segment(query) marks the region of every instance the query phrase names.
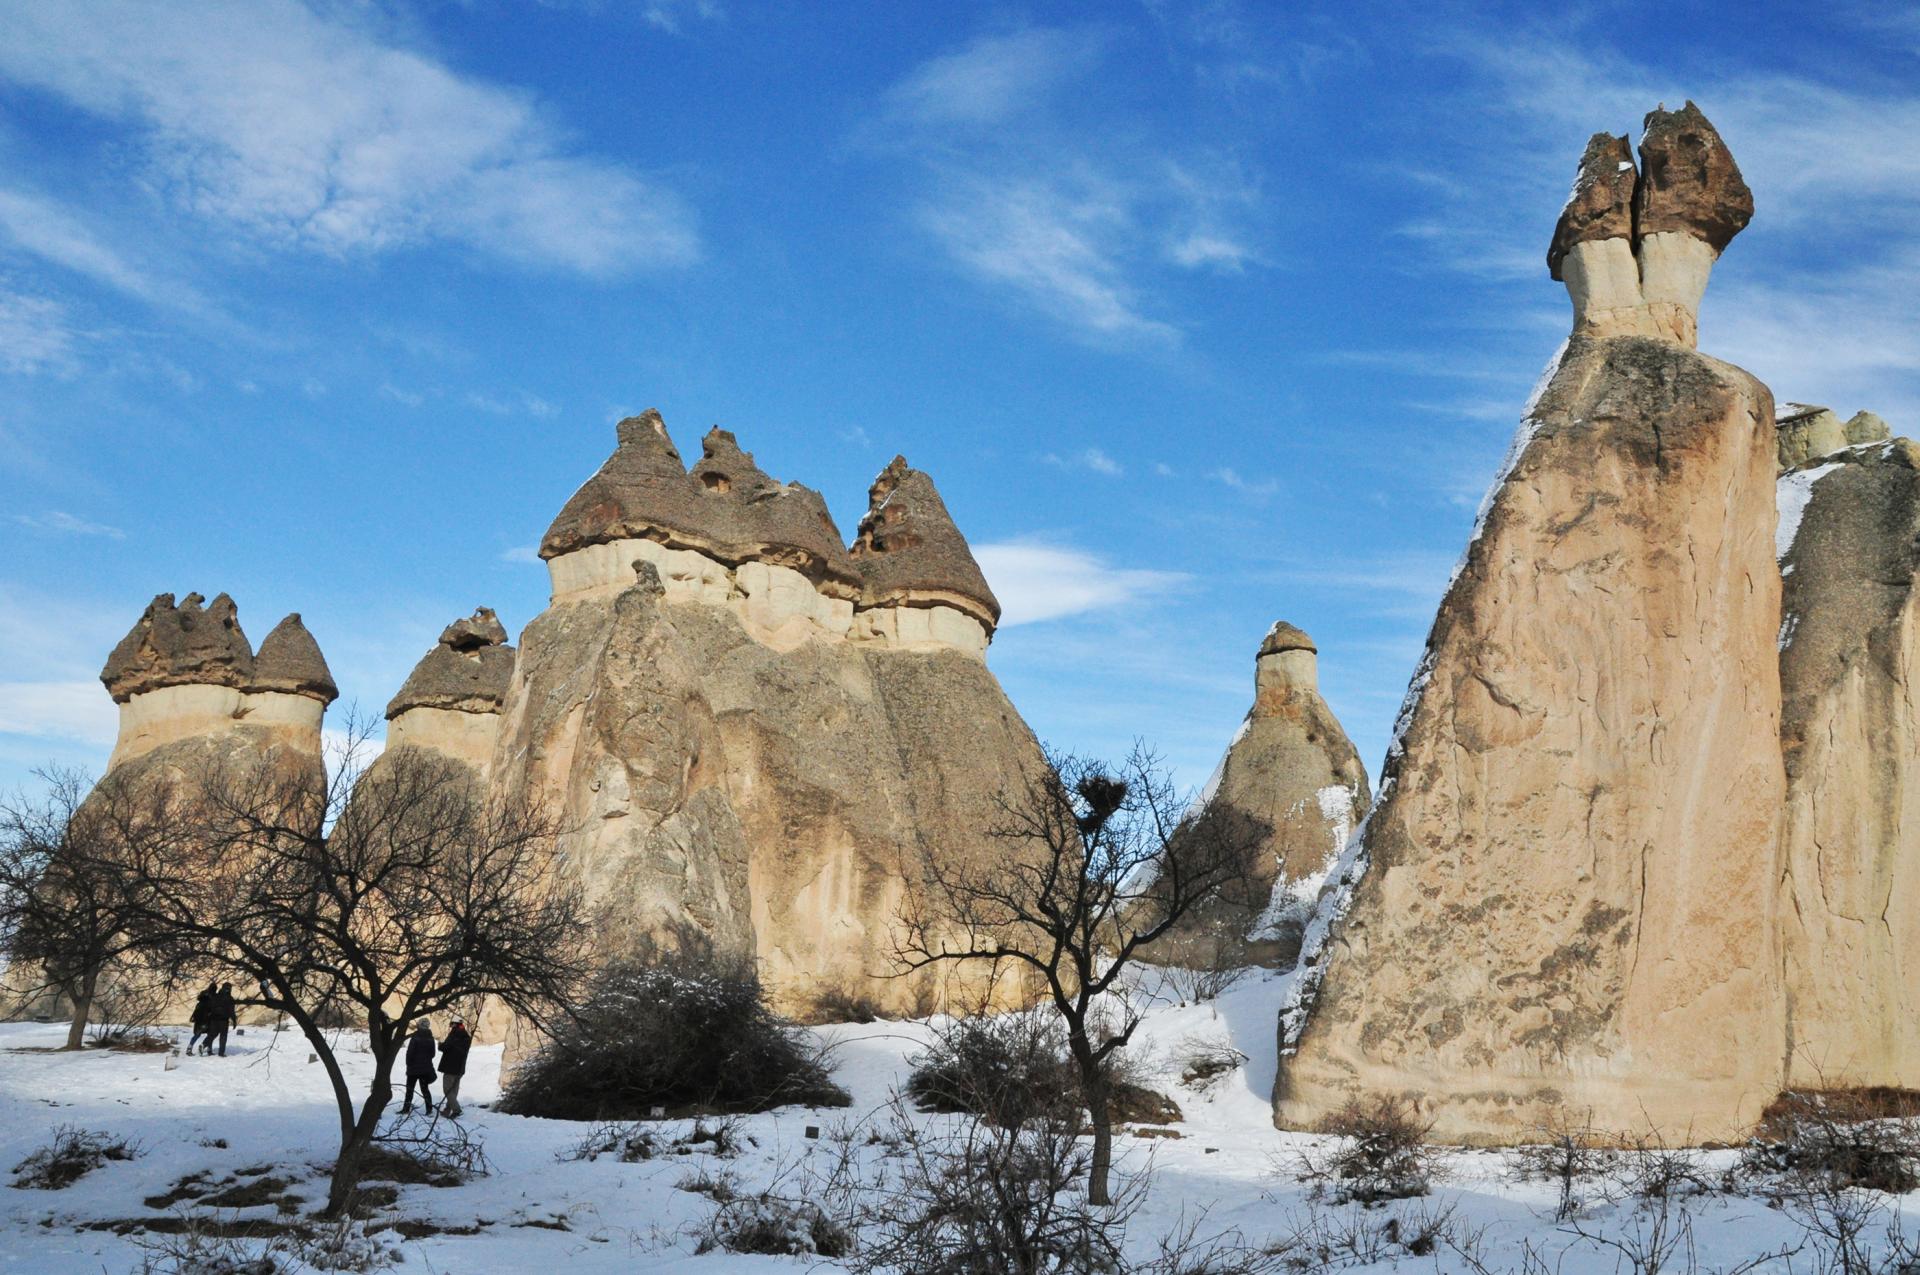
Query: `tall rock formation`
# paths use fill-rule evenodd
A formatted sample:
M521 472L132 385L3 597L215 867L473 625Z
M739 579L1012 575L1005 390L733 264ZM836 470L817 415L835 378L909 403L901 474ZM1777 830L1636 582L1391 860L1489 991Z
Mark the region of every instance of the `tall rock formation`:
M491 608L480 607L470 617L454 621L441 634L435 646L420 660L386 708L388 753L409 747L424 748L472 767L483 783L489 775L499 734L500 716L514 671L516 650L508 644L506 631Z
M1719 136L1692 105L1648 115L1636 172L1623 138L1594 137L1548 259L1574 300L1574 332L1536 395L1437 616L1390 749L1374 810L1310 934L1293 1002L1282 1015L1276 1122L1309 1126L1353 1096L1377 1091L1417 1098L1443 1139L1485 1143L1520 1139L1561 1113L1627 1133L1653 1128L1669 1139L1739 1137L1781 1087L1784 1004L1775 907L1784 780L1777 740L1779 576L1773 553L1774 411L1770 392L1749 374L1694 351L1695 307L1714 258L1751 215L1751 198Z
M1304 927L1329 873L1369 805L1368 778L1358 754L1318 690L1316 646L1304 631L1280 620L1268 631L1255 656L1255 701L1201 796L1201 802L1231 809L1270 829L1269 849L1248 889L1224 896L1164 938L1154 959L1199 968L1255 963L1287 967L1297 958ZM1246 906L1242 899L1264 900L1264 906Z
M908 1010L936 993L929 980L892 979L891 931L908 891L932 857L983 853L995 798L1040 760L1039 748L983 662L999 608L929 478L897 458L875 483L858 542L848 550L817 492L767 477L728 432L712 430L689 470L656 412L620 422L616 452L566 504L541 544L553 582L552 604L523 631L493 764L495 784L531 787L565 816L570 855L598 906L627 936L667 936L688 925L724 948L756 954L779 1003L804 1013L828 993L849 991L882 1005Z
M1920 446L1907 439L1851 445L1779 479L1779 546L1785 580L1779 654L1783 699L1781 735L1788 784L1782 917L1787 993L1787 1067L1794 1087L1913 1086L1920 1081L1920 717L1914 694L1920 679Z

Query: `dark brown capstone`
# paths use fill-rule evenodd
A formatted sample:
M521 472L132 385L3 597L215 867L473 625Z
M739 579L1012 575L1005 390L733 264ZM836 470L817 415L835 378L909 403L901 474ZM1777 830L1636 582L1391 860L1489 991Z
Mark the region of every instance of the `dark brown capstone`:
M869 510L862 519L850 553L864 581L861 606L867 607L939 600L942 595L961 600L992 631L1002 610L929 476L898 456L876 478L869 491Z
M1563 258L1577 243L1615 238L1630 238L1633 230L1633 202L1637 175L1633 161L1632 147L1626 137L1600 132L1592 135L1582 156L1571 195L1556 224L1547 257L1552 279L1561 280Z
M1292 650L1301 650L1317 653L1317 647L1304 631L1283 620L1275 623L1267 634L1258 650L1257 658Z
M515 666L516 649L506 644L507 631L490 608L481 607L470 617L455 621L444 630L438 642L419 662L385 710L389 722L411 708L426 707L473 713L498 713L502 707Z
M1635 193L1635 238L1659 232L1684 232L1702 240L1719 252L1750 222L1754 212L1753 196L1723 139L1690 99L1679 112L1657 109L1647 115L1640 145L1640 180Z
M254 678L249 689L255 691L274 691L304 695L328 704L338 697L338 690L318 644L303 624L299 613L293 613L284 618L263 640L254 661Z
M113 649L100 676L115 701L124 703L136 694L171 686L203 684L249 689L255 676L253 651L237 620L237 607L224 592L203 608L202 596L193 592L176 606L173 594L157 595L124 639Z
M760 560L793 568L830 592L852 598L859 581L821 495L799 484L778 482L760 470L731 433L715 428L705 437L702 456L688 473L656 410L619 422L617 450L570 499L543 538L540 553L546 560L589 545L625 539L650 539L671 547L698 550L730 565Z

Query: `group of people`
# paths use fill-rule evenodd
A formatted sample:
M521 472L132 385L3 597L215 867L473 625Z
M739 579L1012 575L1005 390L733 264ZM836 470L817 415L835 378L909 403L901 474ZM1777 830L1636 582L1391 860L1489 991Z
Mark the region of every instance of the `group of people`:
M435 1060L436 1042L430 1024L422 1020L408 1039L405 1058L407 1080L401 1115L411 1113L415 1087L419 1088L426 1114L432 1114L434 1110L432 1087L436 1074ZM441 1112L449 1118L458 1118L462 1112L458 1097L471 1045L471 1037L462 1019L455 1018L444 1040L438 1042L438 1074L443 1084Z
M230 982L217 986L212 981L198 994L191 1018L192 1032L186 1050L188 1055L193 1055L197 1042L203 1055L212 1054L217 1035L219 1056L225 1056L229 1029L237 1024L237 1007Z

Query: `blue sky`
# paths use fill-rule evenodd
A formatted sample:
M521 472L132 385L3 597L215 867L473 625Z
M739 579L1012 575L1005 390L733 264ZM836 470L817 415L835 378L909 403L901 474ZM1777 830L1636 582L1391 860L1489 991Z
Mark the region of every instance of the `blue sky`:
M95 678L106 653L155 592L231 592L256 643L287 610L304 614L351 702L378 711L447 620L487 603L517 631L545 605L545 575L530 550L564 500L610 451L617 416L658 405L686 452L711 423L733 429L769 472L819 488L850 537L871 478L897 450L933 474L1008 608L990 662L1043 739L1099 754L1154 742L1188 785L1202 781L1250 700L1253 648L1274 618L1298 622L1320 642L1323 689L1373 770L1446 578L1533 380L1567 328L1568 304L1542 256L1587 134L1632 131L1655 103L1696 99L1729 141L1756 193L1757 219L1722 260L1702 313L1702 348L1754 370L1783 398L1877 410L1906 433L1920 417L1920 22L1906 6L1648 4L1434 6L1198 3L957 6L700 0L575 3L60 2L11 8L0 55L0 787L51 761L99 769L113 738L113 708Z

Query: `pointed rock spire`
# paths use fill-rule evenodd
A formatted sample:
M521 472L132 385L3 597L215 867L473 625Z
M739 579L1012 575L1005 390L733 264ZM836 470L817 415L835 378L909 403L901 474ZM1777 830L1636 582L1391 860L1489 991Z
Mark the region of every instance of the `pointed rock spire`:
M639 416L626 418L617 424L617 449L591 478L574 493L543 537L540 557L549 558L592 544L668 531L698 534L700 509L694 487L658 411L650 408Z
M201 684L247 688L255 673L253 651L237 619L237 607L224 592L203 608L202 596L193 592L176 605L173 594L157 594L139 620L109 656L100 678L116 702L124 702L139 693L171 686Z
M307 696L327 705L338 697L338 690L318 644L303 624L299 613L293 613L284 618L263 640L254 661L254 677L249 690L282 692Z
M991 632L999 620L1000 606L928 474L911 467L903 456L897 456L876 478L869 491L869 509L859 525L857 537L850 551L863 579L863 606L917 603L945 602L975 614Z
M472 713L498 713L502 706L513 674L517 652L506 642L507 632L491 608L481 607L470 617L454 621L442 633L436 645L423 656L386 709L386 718L390 721L412 708L425 707Z

